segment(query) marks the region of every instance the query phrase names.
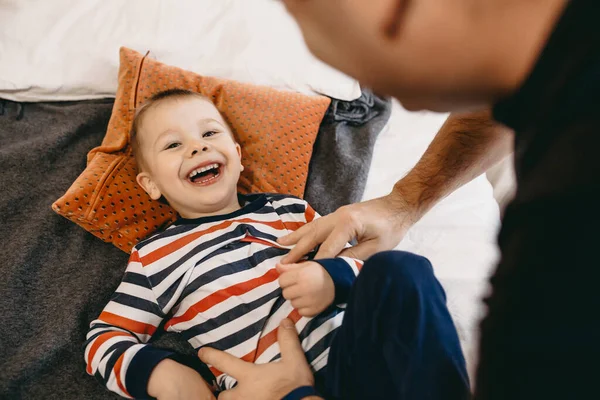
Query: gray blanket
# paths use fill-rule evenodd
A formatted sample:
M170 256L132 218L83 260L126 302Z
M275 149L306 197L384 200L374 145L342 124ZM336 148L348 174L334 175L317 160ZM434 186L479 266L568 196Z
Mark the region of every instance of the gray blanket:
M82 344L90 322L98 315L121 279L128 255L110 244L104 243L75 224L52 212L49 205L61 196L85 167L86 153L93 147L99 145L105 133L113 102L106 101L22 105L4 101L0 107L0 212L0 236L2 243L0 250L0 292L2 299L0 303L0 399L106 399L118 397L105 390L91 377L86 375ZM158 346L173 347L190 354L192 347L174 335L168 334L159 339Z
M79 102L18 104L0 99L0 239L2 243L0 250L0 399L108 399L117 397L102 388L94 379L85 373L82 344L90 321L97 317L121 279L128 256L112 245L102 242L76 225L51 211L50 205L65 192L85 167L86 154L92 148L99 145L104 135L113 104L112 100ZM326 196L345 188L356 194L352 197L337 197L344 204L362 196L375 134L373 128L364 134L364 123L343 119L350 130L337 130L336 137L342 136L346 147L338 152L329 140L321 141L330 147L314 148L317 155L337 151L334 170L327 168L327 164L311 172L311 178L327 189L317 196ZM156 340L156 346L172 348L195 359L191 346L174 334L165 334ZM362 161L356 165L354 153L352 166L344 167L344 157L352 146L362 146L357 157ZM317 210L324 213L336 206L319 197ZM335 111L326 127L335 131ZM338 170L355 171L359 167L362 173L338 174ZM355 138L351 126L359 129ZM328 175L333 183L327 183ZM353 180L353 176L365 178Z

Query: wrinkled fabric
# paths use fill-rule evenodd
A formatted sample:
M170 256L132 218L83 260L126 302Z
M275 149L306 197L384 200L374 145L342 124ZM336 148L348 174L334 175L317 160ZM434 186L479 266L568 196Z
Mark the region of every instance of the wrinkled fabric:
M65 192L85 167L87 151L100 144L105 134L113 103L112 99L81 102L20 104L3 100L0 116L0 236L2 243L0 250L0 352L0 399L35 399L88 400L116 398L86 374L82 347L89 324L100 312L121 280L129 256L112 245L101 241L51 210L50 205ZM194 354L190 345L172 334L166 334L157 344L163 347L174 348L183 353Z
M363 89L361 97L353 101L345 101L333 99L320 126L319 133L313 151L304 198L322 215L330 213L342 206L360 201L363 195L371 163L375 141L389 120L391 113L391 99L378 96L368 89Z

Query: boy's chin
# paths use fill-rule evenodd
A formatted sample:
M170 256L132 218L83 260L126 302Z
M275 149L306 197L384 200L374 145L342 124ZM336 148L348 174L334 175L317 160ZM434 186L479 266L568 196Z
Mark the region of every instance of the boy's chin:
M197 213L217 215L230 208L233 200L237 201L237 192L224 194L216 193L206 196L196 197L193 202L187 204L187 209L192 212Z

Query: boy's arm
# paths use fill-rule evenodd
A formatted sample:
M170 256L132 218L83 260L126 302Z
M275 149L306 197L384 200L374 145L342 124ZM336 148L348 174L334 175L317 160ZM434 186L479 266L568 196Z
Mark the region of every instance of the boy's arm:
M338 257L333 258L321 259L315 259L311 260L320 264L328 273L332 278L335 288L334 304L338 305L347 303L351 288L363 265L363 261L347 257ZM308 223L322 217L305 201L305 215L309 218L304 222ZM350 243L346 243L346 248L351 247Z
M349 293L355 279L363 265L363 261L347 257L332 258L316 260L311 260L320 264L328 273L332 278L335 288L335 293L334 304L338 305L347 303ZM278 213L286 225L290 227L294 230L321 217L307 202L301 199L289 196L273 201ZM348 242L345 247L352 247Z
M110 390L123 397L132 398L148 398L147 386L154 368L163 360L176 357L176 353L146 344L161 323L165 316L159 305L149 282L143 270L137 251L134 248L122 281L99 317L90 324L90 329L86 337L84 353L87 373L94 376Z
M332 278L335 288L334 304L339 305L347 303L350 291L353 285L355 280L358 275L363 264L362 260L358 260L347 257L338 257L328 259L312 260L322 266Z

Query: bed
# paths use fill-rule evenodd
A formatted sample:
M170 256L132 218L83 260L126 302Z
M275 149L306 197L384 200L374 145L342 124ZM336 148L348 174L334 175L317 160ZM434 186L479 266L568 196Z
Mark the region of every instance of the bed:
M308 93L318 93L349 102L361 95L360 84L310 56L295 25L279 3L271 0L226 0L180 1L176 9L166 0L99 1L57 0L53 2L6 0L0 3L0 95L0 148L3 188L0 200L2 248L2 297L0 398L46 398L77 399L113 398L85 374L81 346L87 325L98 313L111 291L95 291L99 283L117 286L128 256L111 245L102 242L51 211L50 204L62 195L85 166L85 154L102 140L114 98L119 47L124 45L142 51L151 50L159 60L201 73ZM471 375L476 367L478 322L484 311L480 298L487 292L487 282L498 256L495 242L500 213L491 183L482 175L442 201L410 230L398 248L429 257L447 294L450 311L456 323ZM390 119L375 141L362 198L366 200L389 193L394 183L412 168L446 118L444 114L408 112L393 101ZM166 335L164 343L174 340Z

